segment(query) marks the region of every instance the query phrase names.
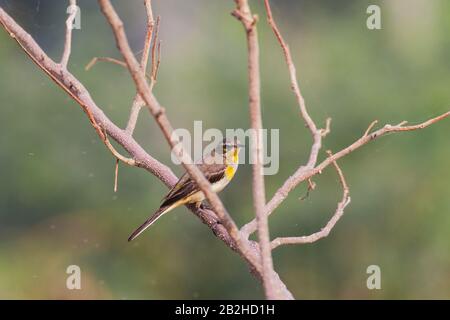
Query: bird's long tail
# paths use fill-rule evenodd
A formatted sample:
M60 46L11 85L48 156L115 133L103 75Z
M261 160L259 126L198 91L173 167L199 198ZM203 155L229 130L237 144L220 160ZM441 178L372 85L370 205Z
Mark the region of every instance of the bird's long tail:
M132 241L133 240L137 237L150 226L159 218L165 213L166 213L171 210L175 206L171 205L169 206L164 206L160 208L152 215L139 227L132 233L128 239L128 241Z

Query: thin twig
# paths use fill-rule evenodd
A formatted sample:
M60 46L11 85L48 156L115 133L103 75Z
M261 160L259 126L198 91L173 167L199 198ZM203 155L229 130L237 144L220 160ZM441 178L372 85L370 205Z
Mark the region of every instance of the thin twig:
M133 100L129 117L125 131L127 134L132 135L135 129L141 108L146 105L145 104L140 95L136 94Z
M288 68L291 84L291 88L295 94L301 115L313 138L313 144L310 151L310 155L307 163L304 167L309 168L314 167L317 161L318 154L321 148L322 138L324 134L322 130L319 130L307 111L306 105L298 83L295 65L288 45L285 41L273 17L269 0L264 0L264 3L267 15L267 19L280 45L284 55L286 64Z
M70 0L68 9L70 10L70 13L66 21L66 30L64 48L62 56L61 61L60 63L63 69L67 69L67 66L71 52L72 34L73 27L73 23L77 13L78 8L76 2L76 0Z
M302 200L302 201L309 197L310 192L314 190L315 190L316 186L316 184L311 178L306 181L308 181L308 185L306 194L299 199Z
M364 136L364 137L368 135L373 128L378 122L378 120L374 120L368 127L365 132L363 136Z
M322 138L325 138L331 131L331 124L332 118L328 117L326 120L326 124L324 129L321 129L321 134Z
M114 192L116 193L118 189L118 178L119 162L120 162L119 159L116 159L115 163L115 167L114 184Z
M313 168L317 162L318 155L322 145L322 138L328 134L330 130L331 118L326 119L326 129L318 129L316 125L308 113L305 102L300 90L296 74L296 70L289 47L282 36L274 19L272 13L269 1L265 0L264 2L267 15L267 19L270 26L271 27L276 38L279 43L284 55L286 64L288 68L290 78L291 86L298 103L300 113L313 138L313 142L307 164L303 166L300 166L299 170L305 170ZM250 234L256 231L257 227L256 218L254 220L248 223L241 228L244 237L248 238ZM236 13L237 17L244 21L241 14Z
M117 159L125 163L130 166L137 166L137 162L134 159L128 158L122 155L116 150L107 137L106 131L104 134L104 142L107 147L110 151L116 158Z
M85 71L88 71L98 63L96 62L107 62L115 64L120 66L124 68L127 68L127 66L125 62L111 57L93 57L90 61L85 67ZM146 78L151 81L150 76L151 75L146 74Z
M273 17L270 5L269 0L264 0L265 7L266 9L268 22L272 29L283 51L285 58L286 63L288 67L291 83L291 88L294 92L298 103L300 108L300 112L307 126L310 131L313 138L318 130L316 126L309 114L306 107L305 102L300 90L296 74L296 70L289 47L285 41L279 30L277 25Z
M88 71L98 62L102 61L107 62L113 63L126 68L126 63L120 60L114 58L108 57L93 57L90 62L85 66L85 70Z
M161 43L159 39L160 15L159 17L158 15L156 22L156 26L154 34L154 37L151 50L152 52L151 74L150 78L151 78L150 88L153 89L154 86L156 82L157 76L158 71L160 63L161 47Z
M152 90L156 80L153 75L154 63L154 54L152 49L155 45L157 41L159 25L159 17L157 18L156 29L155 28L155 23L153 17L153 13L151 4L151 0L145 0L144 4L147 14L147 27L146 34L144 42L144 47L140 63L140 67L145 75L149 58L150 50L152 50L152 62L151 69L152 71L149 77L150 81L150 90ZM141 108L146 105L141 97L137 91L133 99L133 100L129 117L125 131L130 135L132 135L135 129L138 119ZM152 43L152 37L153 39L153 46Z
M161 59L161 42L159 39L157 46L157 55L156 66L154 70L153 72L152 70L152 78L153 82L150 84L153 89L153 85L156 83L159 70Z
M147 65L148 62L150 49L154 26L154 21L151 0L144 0L144 5L146 10L147 18L147 28L142 55L140 64L143 71L146 73Z

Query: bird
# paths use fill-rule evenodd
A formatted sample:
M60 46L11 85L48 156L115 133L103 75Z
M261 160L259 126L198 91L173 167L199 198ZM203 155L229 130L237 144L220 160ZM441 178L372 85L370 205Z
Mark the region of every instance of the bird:
M197 166L211 184L213 192L219 192L223 190L233 178L238 168L239 160L239 151L242 146L235 136L232 140L224 138L220 144L208 155L202 158L200 162ZM205 196L197 184L186 171L163 199L159 209L155 212L140 226L129 236L128 241L132 241L160 218L164 214L182 205L189 204L195 204L197 208L201 207Z

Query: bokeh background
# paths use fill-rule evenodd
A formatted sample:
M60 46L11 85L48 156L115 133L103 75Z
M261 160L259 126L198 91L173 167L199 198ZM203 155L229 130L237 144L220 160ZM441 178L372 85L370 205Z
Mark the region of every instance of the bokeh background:
M98 138L81 109L28 59L13 40L1 29L0 44L0 299L57 299L150 299L263 298L262 290L239 257L214 237L209 229L183 207L166 216L133 243L126 243L127 236L157 207L167 188L144 170L120 166L118 193L113 192L114 160ZM423 131L384 136L340 161L351 189L352 203L328 238L311 245L281 247L273 253L276 268L297 299L450 298L450 124L447 119ZM450 2L445 0L337 1L299 1L273 0L273 12L293 52L302 89L312 116L319 125L332 116L332 133L324 140L324 149L337 151L358 138L375 118L382 123L419 122L449 110L450 103ZM248 128L246 46L242 27L230 14L235 2L203 0L154 0L154 12L161 16L162 63L155 92L176 128L192 129L194 120L202 120L205 128ZM252 9L260 15L259 31L261 47L263 126L280 129L280 172L266 178L268 199L293 171L306 160L311 139L299 116L280 49L266 23L262 1L251 0ZM102 63L87 72L83 69L93 56L119 56L109 27L94 1L80 0L82 29L74 31L70 70L82 81L96 101L118 126L125 126L134 89L127 71L115 65ZM272 237L283 235L303 235L319 230L332 214L341 195L336 175L331 167L315 180L318 188L304 201L298 200L306 193L306 186L298 186L270 219ZM0 0L0 5L26 29L52 58L59 59L62 51L67 3L54 0ZM252 219L251 167L243 164L231 185L220 195L239 226ZM135 135L146 150L181 174L182 169L170 163L169 148L148 112L142 112ZM145 12L141 1L113 1L124 22L134 51L140 53L145 29ZM368 31L366 8L376 2L382 9L382 30ZM82 273L82 290L66 289L66 267L78 264ZM366 284L368 265L379 265L382 273L382 290L368 290Z

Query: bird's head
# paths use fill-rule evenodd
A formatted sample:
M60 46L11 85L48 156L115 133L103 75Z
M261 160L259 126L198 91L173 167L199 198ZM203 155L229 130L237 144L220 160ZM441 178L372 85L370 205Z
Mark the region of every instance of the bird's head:
M228 139L224 138L220 146L220 149L223 156L227 163L232 163L237 164L238 162L238 156L240 148L243 147L243 146L235 136L233 139Z

